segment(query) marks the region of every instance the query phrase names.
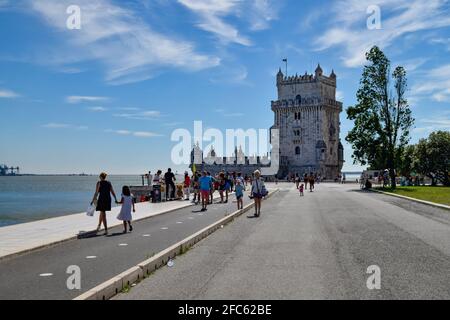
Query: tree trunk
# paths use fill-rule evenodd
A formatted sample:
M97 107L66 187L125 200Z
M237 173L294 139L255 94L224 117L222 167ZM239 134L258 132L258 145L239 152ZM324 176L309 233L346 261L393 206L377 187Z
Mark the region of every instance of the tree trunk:
M395 170L390 168L389 173L391 180L391 188L395 189L396 187L396 181Z

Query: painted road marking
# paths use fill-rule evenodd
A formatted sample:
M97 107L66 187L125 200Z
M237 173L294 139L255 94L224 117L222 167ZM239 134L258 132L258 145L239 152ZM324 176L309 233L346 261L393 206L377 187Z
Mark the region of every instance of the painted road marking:
M127 246L129 245L125 243L121 243L121 244L118 245L120 246Z
M87 256L86 259L95 259L98 257L96 256Z
M53 276L53 273L43 273L38 276L42 277L49 277Z
M162 227L161 230L168 230L168 227Z
M150 237L150 234L144 234L143 237Z
M179 222L175 222L178 224L182 224L184 222L177 221Z

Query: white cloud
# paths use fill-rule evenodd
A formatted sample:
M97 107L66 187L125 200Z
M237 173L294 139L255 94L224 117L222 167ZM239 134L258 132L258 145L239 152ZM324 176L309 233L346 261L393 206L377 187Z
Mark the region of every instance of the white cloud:
M432 100L439 102L450 102L450 63L436 68L429 71L421 78L422 82L413 86L412 90L413 94L413 99L431 97Z
M253 0L253 2L251 5L250 12L251 30L257 31L261 30L268 29L271 21L278 19L278 9L276 5L278 3L270 0Z
M430 43L434 44L438 44L443 45L446 47L447 51L450 51L450 38L446 38L440 37L442 38L434 38L430 40Z
M0 98L16 98L21 96L17 93L11 90L4 89L0 89Z
M432 132L440 130L445 131L450 131L450 118L447 118L444 116L440 117L426 119L422 119L418 121L421 125L420 127L413 128L413 132L417 134L425 136L426 135L431 133Z
M162 135L152 132L145 131L141 131L121 130L115 130L109 129L104 131L107 133L114 133L119 135L128 136L132 136L142 138L148 138L157 137L161 137Z
M215 111L221 115L221 116L226 117L242 117L246 114L243 113L237 112L231 112L227 110L223 109L216 109Z
M229 67L227 68L222 68L222 70L216 72L213 78L210 79L210 82L214 83L225 84L249 85L248 78L248 71L246 67Z
M126 111L139 111L140 109L141 108L131 107L119 107L121 108L117 108L117 110Z
M139 131L138 132L134 132L133 135L137 137L147 138L154 137L159 137L162 135L155 133L151 132Z
M197 53L193 44L170 35L161 34L153 30L148 24L138 17L138 14L130 9L126 9L113 4L111 0L77 0L76 4L80 6L82 17L80 30L67 30L66 25L66 8L74 2L70 0L62 0L57 2L50 0L29 1L32 10L42 16L49 25L62 32L65 46L59 49L49 58L47 54L40 59L47 61L65 68L69 64L91 60L100 61L106 68L106 81L111 84L121 84L140 81L153 77L156 73L156 69L163 67L176 68L193 71L214 67L220 64L220 58Z
M86 102L94 102L105 101L109 99L110 98L105 97L93 96L68 96L66 99L67 102L71 104L74 104Z
M42 125L43 128L54 129L68 129L83 130L87 130L88 128L87 126L81 125L75 125L63 123L50 123Z
M153 120L158 118L162 116L160 111L152 110L148 110L150 111L144 111L129 113L117 113L112 115L115 117L124 118L128 119L139 120Z
M414 58L416 59L411 59L400 62L398 65L402 65L405 69L408 74L410 74L418 69L423 65L430 59L427 58Z
M344 99L344 93L342 91L338 90L336 90L336 100L341 101L345 100Z
M335 47L343 47L342 60L347 67L359 67L365 63L365 53L374 45L385 48L397 43L400 37L419 31L441 28L450 26L450 17L447 12L448 4L447 0L431 0L427 1L417 0L341 0L335 2L328 15L334 17L326 31L316 39L315 45L319 51ZM369 5L378 5L381 9L381 16L382 30L369 30L366 26L366 21L369 16L366 12Z
M57 71L59 72L67 74L76 74L84 72L85 71L79 68L73 67L64 67L62 68L61 68Z
M69 128L70 126L71 125L60 123L49 123L44 125L41 127L48 128L56 129L61 128Z
M99 106L95 106L93 107L89 107L88 110L94 112L104 112L108 110L107 108Z
M232 14L236 14L238 11L239 0L178 0L178 2L197 14L200 18L200 23L198 23L198 27L206 31L214 34L221 40L227 43L231 42L246 46L250 46L251 42L247 37L240 35L239 30L235 27L223 21L223 17Z

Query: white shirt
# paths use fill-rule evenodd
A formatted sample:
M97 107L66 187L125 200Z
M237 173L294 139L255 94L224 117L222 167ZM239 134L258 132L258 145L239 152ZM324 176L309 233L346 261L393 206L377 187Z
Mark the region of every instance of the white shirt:
M264 182L262 178L258 178L258 179L255 178L252 183L252 187L251 192L254 193L261 193L262 190L264 185Z
M161 181L161 179L160 175L156 174L155 175L153 179L153 185L160 185Z

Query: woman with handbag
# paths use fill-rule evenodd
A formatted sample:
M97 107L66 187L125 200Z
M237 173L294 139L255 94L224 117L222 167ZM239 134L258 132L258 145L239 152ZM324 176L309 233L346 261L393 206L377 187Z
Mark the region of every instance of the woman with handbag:
M267 194L264 183L263 179L261 178L261 174L259 170L254 171L254 179L252 182L251 195L254 201L255 205L255 217L259 217L261 212L261 204L262 198L266 196Z
M117 204L117 198L112 186L110 182L106 180L107 174L102 172L99 177L100 181L97 182L96 189L91 205L97 202L96 207L96 211L100 211L99 222L97 229L97 233L100 230L102 222L103 223L105 231L104 235L108 235L108 230L106 216L106 212L111 211L111 194L112 194Z

